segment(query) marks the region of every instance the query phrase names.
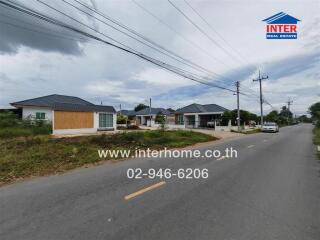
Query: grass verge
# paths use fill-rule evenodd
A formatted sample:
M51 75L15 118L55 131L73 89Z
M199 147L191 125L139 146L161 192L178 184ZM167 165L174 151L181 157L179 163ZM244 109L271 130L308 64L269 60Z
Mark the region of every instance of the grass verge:
M320 127L315 127L313 130L314 135L313 140L315 145L320 145Z
M96 163L102 160L98 157L98 149L128 149L133 150L137 148L142 149L150 148L151 149L174 148L188 146L196 143L216 140L216 138L202 133L178 130L179 131L143 131L121 133L112 135L87 136L68 138L53 139L48 136L32 136L13 138L4 138L0 139L0 185L31 176L38 176L57 173L89 164ZM103 160L111 160L104 157Z
M319 146L320 146L320 127L315 127L313 130L314 135L313 137L313 141L316 146ZM320 153L319 151L317 152L318 158L320 161ZM318 147L317 148L318 151Z

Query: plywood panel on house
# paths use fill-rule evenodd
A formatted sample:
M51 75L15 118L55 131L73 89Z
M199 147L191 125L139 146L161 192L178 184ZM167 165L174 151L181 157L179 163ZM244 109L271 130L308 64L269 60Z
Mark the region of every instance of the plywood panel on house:
M92 112L74 112L58 111L54 111L54 129L74 129L89 128L93 128L94 126L94 113Z

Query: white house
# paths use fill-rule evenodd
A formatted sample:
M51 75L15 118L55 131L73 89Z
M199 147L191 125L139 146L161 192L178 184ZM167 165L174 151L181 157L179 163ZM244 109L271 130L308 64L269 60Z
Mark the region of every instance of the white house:
M176 125L180 125L185 127L188 128L211 127L215 127L217 123L219 123L223 114L227 109L218 105L214 104L207 104L203 105L194 103L194 104L189 105L176 110L175 113L175 119Z
M45 121L49 122L52 126L53 134L70 134L93 133L100 131L112 131L116 130L116 112L113 106L96 105L77 97L53 94L51 95L25 100L17 102L11 103L12 106L22 109L22 118L25 119Z
M174 114L173 114L169 111L163 108L152 108L148 107L148 108L143 109L134 113L136 119L137 125L157 126L159 125L156 121L155 122L157 114L165 115L164 116L166 120L166 121L170 121L171 118L174 123Z

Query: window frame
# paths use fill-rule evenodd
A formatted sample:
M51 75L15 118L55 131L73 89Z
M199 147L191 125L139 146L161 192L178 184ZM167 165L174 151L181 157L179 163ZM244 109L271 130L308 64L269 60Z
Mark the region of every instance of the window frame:
M115 128L114 127L114 122L113 124L114 117L112 113L100 112L98 113L99 119L98 128L101 129Z
M35 116L36 120L45 120L46 118L46 113L44 112L36 112L36 118Z

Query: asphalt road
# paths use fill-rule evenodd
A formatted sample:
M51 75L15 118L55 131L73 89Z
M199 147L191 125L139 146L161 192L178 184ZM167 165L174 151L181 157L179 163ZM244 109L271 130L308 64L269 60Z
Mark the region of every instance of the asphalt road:
M280 133L272 134L264 133L251 135L241 138L215 144L209 147L202 147L201 151L208 148L224 150L228 146L238 150L238 158L227 158L219 160L211 158L185 159L133 159L114 164L106 164L95 167L73 171L59 176L42 177L0 188L0 239L4 240L15 239L52 239L56 240L71 239L176 239L255 240L266 239L297 240L320 239L320 189L319 164L315 156L315 148L312 144L312 125L299 125L281 129ZM144 169L161 167L175 170L182 168L207 168L210 176L206 179L180 179L176 177L166 180L148 178L133 180L126 177L127 168L140 168ZM127 200L124 197L140 190L140 194ZM153 185L155 189L145 189Z

